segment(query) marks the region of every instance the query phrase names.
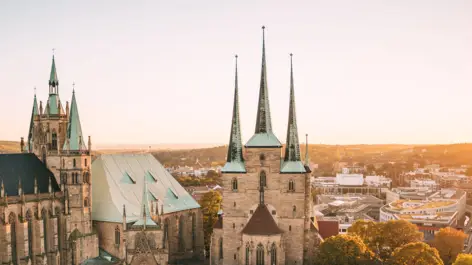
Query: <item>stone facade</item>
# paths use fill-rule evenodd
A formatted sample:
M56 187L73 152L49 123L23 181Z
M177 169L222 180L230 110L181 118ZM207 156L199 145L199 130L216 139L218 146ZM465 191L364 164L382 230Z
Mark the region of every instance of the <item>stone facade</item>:
M272 242L277 248L277 264L309 264L313 257L313 250L319 240L318 234L314 229L310 219L312 204L308 173L298 174L288 174L280 173L281 153L280 148L245 148L244 155L247 173L238 174L228 173L222 173L223 187L223 197L222 208L224 212L223 229L215 229L212 236L211 257L211 265L246 264L246 247L249 247L251 264L255 264L255 253L259 242L265 247L265 264L269 264ZM248 236L241 233L259 203L259 185L261 172L265 172L267 185L265 189L264 200L279 228L284 231L282 235L272 236ZM219 242L222 238L224 247L223 259L219 259ZM238 190L232 190L232 183L235 178L238 184ZM289 190L289 181L294 183L293 189Z
M122 223L104 222L94 222L98 232L100 247L117 258L124 260L129 264L141 264L144 262L149 265L180 264L188 260L195 261L202 260L204 247L203 240L203 233L201 209L193 209L184 211L160 215L154 213L151 218L159 225L156 227L134 227L130 224L126 224L126 217ZM178 231L182 228L182 232Z

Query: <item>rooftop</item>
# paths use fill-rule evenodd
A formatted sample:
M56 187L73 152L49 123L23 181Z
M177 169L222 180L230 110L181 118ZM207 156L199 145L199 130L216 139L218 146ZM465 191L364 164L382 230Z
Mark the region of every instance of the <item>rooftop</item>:
M400 211L409 210L430 209L439 208L449 206L454 204L458 202L454 200L440 200L436 201L422 200L401 200L403 199L390 203L389 207L393 209L394 210Z

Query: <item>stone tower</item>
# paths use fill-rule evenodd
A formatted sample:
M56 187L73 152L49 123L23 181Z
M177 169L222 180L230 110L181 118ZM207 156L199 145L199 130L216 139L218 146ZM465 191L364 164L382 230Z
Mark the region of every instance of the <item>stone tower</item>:
M263 30L262 64L255 132L246 144L243 152L240 133L239 108L237 78L237 69L232 124L226 165L222 168L223 190L223 198L222 207L225 215L217 221L212 238L211 264L245 264L249 265L284 264L311 264L314 250L319 240L319 236L314 225L314 221L311 217L312 201L310 189L309 170L301 161L295 107L293 71L291 66L289 110L286 144L282 155L282 145L273 132L272 128L268 92L265 45L265 37Z
M68 101L64 111L59 95L59 83L55 59L53 55L49 83L49 96L44 110L41 101L38 108L36 94L34 97L33 106L27 142L22 141L21 148L22 152L30 152L35 154L48 168L53 173L62 192L62 209L64 216L61 220L59 225L63 230L64 240L67 241L61 254L61 263L68 264L78 264L88 258L98 256L98 240L96 234L92 232L91 207L91 196L92 192L91 181L91 140L88 136L88 146L86 147L82 131L74 87L70 108Z

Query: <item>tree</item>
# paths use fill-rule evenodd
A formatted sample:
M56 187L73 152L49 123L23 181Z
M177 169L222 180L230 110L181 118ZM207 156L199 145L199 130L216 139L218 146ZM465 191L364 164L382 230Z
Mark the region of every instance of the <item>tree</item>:
M443 260L444 264L448 265L453 263L456 258L458 254L462 252L464 246L464 242L467 237L467 235L461 231L450 227L446 227L439 230L435 237L431 243L431 246L435 247L438 251L442 260Z
M369 221L357 220L348 230L349 233L358 235L370 249L376 253L378 253L380 258L385 259L389 258L395 249L409 243L421 241L423 237L422 233L418 231L417 226L404 220L392 220L385 222L380 222L376 223Z
M203 215L204 242L206 252L209 253L210 249L211 234L212 234L214 225L217 220L217 214L220 208L221 200L222 202L222 197L220 193L212 190L206 193L205 193L203 197L201 198L200 203Z
M472 254L466 254L462 253L458 255L453 265L468 265L472 264Z
M444 265L441 259L437 250L422 242L417 242L413 243L409 243L403 246L396 249L389 260L389 264L394 265L407 265L411 264L418 265Z
M367 247L363 242L361 238L356 235L351 235L345 234L330 237L320 244L319 251L315 264L320 265L328 264L333 265L348 265L373 264L374 260L375 260L374 255Z

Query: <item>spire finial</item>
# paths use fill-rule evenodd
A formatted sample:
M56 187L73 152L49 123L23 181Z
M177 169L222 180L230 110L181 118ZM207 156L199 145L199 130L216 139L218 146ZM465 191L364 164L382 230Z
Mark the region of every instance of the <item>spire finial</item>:
M74 95L75 93L75 82L73 82L72 87L73 87L73 91L72 91Z
M36 86L34 86L34 96L36 96Z
M53 58L55 54L55 50L57 49L53 48L52 50Z

